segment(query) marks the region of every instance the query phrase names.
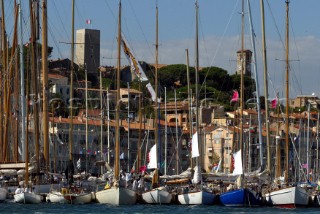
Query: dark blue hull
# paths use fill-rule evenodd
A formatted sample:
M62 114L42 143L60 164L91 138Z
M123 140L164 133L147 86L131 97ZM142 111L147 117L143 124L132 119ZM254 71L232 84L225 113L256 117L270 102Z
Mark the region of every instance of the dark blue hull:
M243 189L232 190L221 194L220 197L220 201L222 205L227 206L243 206L247 207L254 206L260 206L261 202L261 200L258 194L253 191L250 190L245 188L241 188Z

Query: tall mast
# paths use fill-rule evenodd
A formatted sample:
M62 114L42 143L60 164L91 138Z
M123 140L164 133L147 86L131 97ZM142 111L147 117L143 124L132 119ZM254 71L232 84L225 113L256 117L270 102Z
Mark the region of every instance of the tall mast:
M289 173L288 174L289 166L289 5L290 1L288 0L286 0L286 45L286 118L285 122L286 132L285 151L286 156L285 163L286 170L285 171L285 183L289 182L288 181L288 177Z
M249 14L249 18L250 24L251 34L250 39L251 37L251 42L253 49L253 66L254 74L256 89L256 94L255 92L256 98L256 103L258 115L258 130L259 128L258 134L259 138L260 156L260 165L262 168L264 164L263 157L263 151L262 146L263 148L262 139L262 131L261 112L260 96L259 87L259 82L257 72L256 52L254 36L254 31L252 25L251 11L250 0L247 0Z
M186 50L186 57L187 75L187 83L188 93L187 91L188 96L188 100L189 108L188 112L189 112L188 116L189 126L189 137L188 141L192 139L193 131L192 108L192 95L190 87L190 78L189 61L189 53L187 48ZM193 168L193 162L191 157L190 160L190 167Z
M268 95L268 84L267 65L266 47L265 30L265 24L264 5L264 0L260 0L261 13L262 31L262 41L263 61L264 81L264 86L265 106L265 118L266 134L267 158L267 164L266 168L270 173L271 164L271 160L270 143L269 124L269 118ZM262 151L262 148L259 149Z
M165 137L164 135L165 139L165 155L164 170L164 175L167 175L167 145L168 141L167 140L167 132L168 134L167 127L167 98L166 87L164 87L165 95L165 102L164 100L165 108Z
M72 156L73 132L73 82L74 64L74 14L75 0L72 0L72 17L71 42L71 56L70 75L70 101L69 99L70 105L70 116L69 135L69 165L73 164L72 163Z
M25 91L24 86L25 88L24 79L24 64L23 51L24 47L23 43L22 16L22 9L21 0L19 0L19 14L20 34L20 81L20 91L21 119L21 143L22 157L22 161L26 161L26 157L24 152L26 148L25 149L26 129L26 106Z
M159 149L158 140L158 131L159 127L158 114L158 108L159 104L158 95L158 5L156 0L156 37L155 52L156 56L155 61L155 133L154 137L155 135L156 155L158 156ZM152 180L158 183L158 179L157 178L155 179ZM159 159L157 158L156 160L158 161ZM157 175L158 175L158 173L154 174ZM152 185L156 185L158 184L154 184ZM157 168L156 170L158 170Z
M42 9L42 64L43 88L42 94L43 102L43 109L42 113L43 119L43 123L44 145L44 150L45 166L45 170L48 171L49 169L49 143L48 122L48 103L47 99L48 93L48 67L47 60L48 56L47 51L47 45L48 47L47 38L47 0L43 0Z
M196 133L198 141L199 141L199 112L198 105L199 93L198 89L199 77L199 54L198 35L198 8L199 8L198 4L198 0L196 0L195 4L196 14L196 33L195 50L195 54L196 58L195 65L195 85L196 83L195 90L195 94L196 100L195 104L196 112ZM199 159L197 156L196 160L196 164L198 167L199 163ZM201 146L201 143L200 144ZM199 147L199 144L198 145Z
M86 98L85 105L86 109L85 111L86 117L85 128L85 132L86 144L85 142L86 150L85 156L86 166L86 174L88 174L88 143L89 139L88 132L88 101L88 75L87 66L85 63L85 100Z
M34 140L36 152L37 167L37 171L39 174L39 131L38 127L39 123L38 112L38 88L37 73L36 52L36 36L35 15L33 1L29 0L30 12L31 16L30 20L31 32L31 63L32 81L33 101L33 107L34 127ZM38 179L37 177L37 181L38 183Z
M244 54L244 0L242 0L242 10L241 14L242 18L242 24L241 43L241 72L240 95L240 137L239 148L241 151L241 155L243 161L244 158L243 153L244 155L243 146L243 111L244 105L243 107L244 97L244 59L245 61ZM242 169L244 163L242 161Z
M115 159L114 164L115 162L115 167L114 175L116 180L120 179L119 178L119 160L120 150L119 145L120 147L119 136L120 132L119 128L119 124L120 104L120 80L121 52L121 0L119 0L119 5L118 24L118 42L117 46L118 50L117 63L117 73L116 77L117 77L116 83L117 87L116 100L116 115L115 119L116 121L115 140Z
M6 52L5 52L7 44L5 25L4 3L4 2L5 1L1 0L1 14L2 12L1 21L1 48L2 66L0 78L0 82L2 83L4 78L4 72L6 71L7 67L7 65ZM2 161L5 161L6 146L6 142L3 141L3 136L4 138L3 131L3 101L4 101L3 97L1 97L0 102L0 145L2 149ZM2 88L0 89L2 92L2 94L4 89L2 85Z
M103 159L103 124L104 117L103 102L103 95L102 76L102 72L101 69L99 74L100 84L100 109L101 113L100 122L100 161L104 160ZM101 166L100 169L100 173L102 176L103 172L103 166Z

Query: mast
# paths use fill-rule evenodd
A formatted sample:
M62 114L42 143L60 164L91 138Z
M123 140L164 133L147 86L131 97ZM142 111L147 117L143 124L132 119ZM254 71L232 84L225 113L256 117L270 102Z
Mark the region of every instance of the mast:
M261 13L262 31L262 41L263 61L264 81L264 86L265 106L265 112L266 134L267 158L267 164L266 168L268 172L270 172L271 166L271 158L270 143L269 124L269 120L268 93L268 82L267 67L266 48L265 29L265 24L264 5L264 0L260 0Z
M188 116L189 126L189 137L188 141L190 141L192 138L193 133L192 114L192 95L190 87L190 79L189 62L189 53L187 48L186 50L186 57L187 75L187 81L188 93L187 91L188 96L189 112ZM193 162L191 157L190 159L190 165L191 169L193 166Z
M244 155L243 146L243 111L244 105L243 107L244 97L244 56L244 0L242 0L242 13L241 11L242 21L241 46L241 74L240 93L240 138L239 147L241 152L242 164L242 169L244 164L243 162L244 158L243 153ZM241 184L242 186L242 183Z
M115 140L115 160L114 162L115 164L114 169L115 167L114 174L115 180L119 180L119 163L120 147L119 149L120 144L119 139L120 129L119 125L120 103L120 80L121 52L121 0L119 0L119 5L118 24L118 45L117 43L118 54L117 59L118 57L117 64L117 73L116 78L117 76L116 84L117 88L116 99L116 115L115 119L116 121Z
M48 103L47 99L48 93L48 67L47 60L48 56L47 51L48 42L47 35L47 0L43 0L42 5L42 72L43 82L42 89L43 89L42 93L43 103L42 101L43 109L42 113L43 119L43 123L44 145L44 149L45 167L45 171L49 171L49 141L48 120Z
M104 125L103 121L104 117L103 102L103 94L102 89L103 91L102 82L102 72L101 69L99 74L100 82L100 109L101 113L100 122L100 161L104 160L103 159L103 125ZM100 173L102 176L103 172L103 166L101 166L100 169Z
M14 101L13 108L14 114L11 113L11 120L14 126L13 131L14 153L14 157L13 161L17 162L19 159L19 154L18 150L19 146L19 138L18 140L19 132L19 124L20 120L19 115L19 88L19 60L19 43L18 39L19 29L19 15L20 5L19 5L15 2L17 26L15 32L16 47L14 53L14 57L15 61L14 66Z
M86 144L85 143L86 149L85 159L86 161L86 174L88 174L88 143L89 139L88 134L88 76L87 67L85 63L85 97L86 99L85 104L86 108L85 112L86 116L85 128L85 132Z
M286 46L286 114L285 125L286 129L285 154L286 155L285 160L285 183L289 182L288 181L288 177L289 173L288 174L289 166L289 2L291 1L287 0L286 1Z
M263 156L263 152L262 135L262 131L261 112L260 96L259 87L259 82L257 72L256 52L254 36L254 33L251 15L251 9L250 2L251 1L247 0L249 14L249 18L251 33L250 35L252 47L253 47L253 66L254 74L256 89L256 94L255 92L256 98L256 103L258 115L258 126L259 130L258 134L259 138L260 156L260 166L263 167L264 165Z
M71 29L71 56L70 75L70 101L69 99L70 105L70 115L69 134L69 162L68 166L71 167L73 163L72 160L72 153L73 135L73 81L74 63L74 14L75 0L72 0L72 24ZM71 182L72 180L72 175L71 177Z
M31 67L32 77L31 75L32 80L33 102L33 107L34 127L34 139L36 152L37 168L37 172L38 174L40 170L39 165L40 167L39 158L39 131L38 127L39 123L38 112L38 89L37 85L38 85L37 77L37 73L36 52L36 39L35 12L33 11L33 7L32 0L29 0L30 11L31 17L30 16L31 36ZM37 183L39 179L37 177Z
M168 134L167 125L167 98L166 87L164 87L165 95L165 104L164 102L165 106L165 137L164 135L165 139L165 156L164 171L164 175L167 175L167 132Z
M196 55L195 64L195 85L196 83L195 90L195 94L196 100L195 104L196 112L196 133L198 141L199 141L199 112L198 105L199 93L198 89L199 77L199 54L198 35L198 8L199 8L198 4L198 0L196 0L195 4L196 14L196 32L195 51L195 57ZM199 159L197 156L196 161L196 165L199 166ZM198 145L199 147L199 144Z
M6 72L7 66L7 57L5 51L7 46L6 41L7 41L6 38L5 21L4 6L4 2L5 1L1 0L1 14L2 12L1 21L1 46L2 68L0 77L0 81L2 84L4 77L3 78L5 70ZM1 96L0 103L0 143L2 150L2 161L5 161L6 147L6 143L3 139L4 135L3 134L3 104L4 98L2 97ZM4 87L3 89L3 87L0 89L3 94Z
M109 106L110 108L109 101L110 103L109 92L109 88L107 88L107 129L108 134L107 136L108 148L108 152L107 159L109 165L110 163L110 110Z
M158 5L156 0L156 37L155 52L156 56L155 61L155 136L155 141L156 155L158 156L159 151L158 138L159 125L158 116L158 108L159 104L158 95ZM158 179L156 178L151 180L157 183L153 183L153 187L155 187L154 185L158 186ZM157 176L158 175L157 170L159 169L155 169L155 175L153 176ZM157 159L156 159L157 161L159 160Z
M127 82L128 96L128 112L127 110L128 116L128 132L127 139L128 145L127 150L128 148L127 155L128 162L127 167L127 172L130 173L130 86L129 82Z

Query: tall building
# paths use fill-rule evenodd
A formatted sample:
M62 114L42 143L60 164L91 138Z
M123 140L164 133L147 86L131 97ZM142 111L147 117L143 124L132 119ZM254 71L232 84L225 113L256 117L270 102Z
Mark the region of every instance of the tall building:
M100 30L92 29L80 29L76 31L76 63L80 66L86 65L88 74L89 73L97 73L100 65Z
M243 52L244 56L242 57L241 58L242 52L240 49L238 52L237 50L237 65L236 74L241 74L242 66L242 59L244 59L244 75L252 76L251 75L251 68L252 56L252 52L249 50L243 50Z

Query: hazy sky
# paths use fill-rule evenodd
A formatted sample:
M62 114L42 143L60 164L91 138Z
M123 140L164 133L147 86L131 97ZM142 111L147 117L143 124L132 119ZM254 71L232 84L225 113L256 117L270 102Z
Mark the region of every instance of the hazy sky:
M122 30L138 59L151 63L155 63L155 9L157 1L159 10L159 64L185 64L186 54L185 49L189 49L190 66L194 66L195 32L195 0L122 0ZM292 97L298 94L309 94L314 93L320 97L320 72L319 57L320 43L319 12L320 0L291 0L289 5L290 23L290 95ZM225 69L232 75L236 68L236 51L241 48L241 0L199 0L199 48L200 66L217 66ZM117 32L118 0L75 0L76 4L75 11L75 29L92 28L101 30L101 65L114 65L116 61L116 36ZM265 9L269 90L270 97L274 97L276 92L280 92L280 97L284 96L285 72L285 45L285 19L286 7L285 0L265 0ZM52 59L61 58L70 58L70 46L62 42L71 42L71 0L48 0L48 9L49 45L54 48ZM261 25L260 0L251 0L251 7L253 26L255 33L256 48L260 88L262 93L263 85L261 45ZM245 0L245 49L252 49L250 38L250 28L248 14L247 0ZM6 1L5 9L8 35L12 34L12 24L13 16L12 7L13 1ZM27 1L22 0L23 4L24 22L28 29L29 23ZM27 28L23 39L29 38ZM128 64L127 59L122 59L122 65ZM91 25L86 24L87 19L91 19Z

